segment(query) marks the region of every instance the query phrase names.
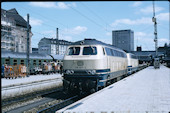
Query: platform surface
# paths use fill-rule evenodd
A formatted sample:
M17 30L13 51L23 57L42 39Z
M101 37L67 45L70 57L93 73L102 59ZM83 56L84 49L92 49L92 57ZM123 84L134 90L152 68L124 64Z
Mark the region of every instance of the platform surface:
M123 112L131 113L136 112L134 113L144 112L159 113L157 112L165 113L169 113L170 111L170 68L166 67L162 65L161 64L160 69L156 69L152 66L146 68L138 72L119 81L107 87L102 90L72 104L56 112L63 112L67 113L80 112L80 113L91 112L98 113L105 112L109 113L114 112L122 113Z
M21 95L28 93L35 92L41 90L50 88L58 86L61 86L62 84L62 75L57 73L53 74L47 75L40 74L36 75L31 75L28 77L12 79L9 79L1 78L1 98L3 99L11 97L13 97Z

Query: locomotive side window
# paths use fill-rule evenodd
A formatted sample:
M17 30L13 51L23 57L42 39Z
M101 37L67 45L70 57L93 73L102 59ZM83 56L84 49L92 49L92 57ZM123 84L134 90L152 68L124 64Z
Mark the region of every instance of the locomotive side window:
M103 55L105 55L105 51L103 47L102 50L103 48Z
M90 47L92 46L88 47L84 47L83 50L83 55L97 55L97 48L95 47Z
M124 58L127 58L127 56L124 52L123 55L124 53Z
M113 56L117 56L117 51L116 50L112 50Z
M111 50L112 49L108 48L105 47L106 52L108 56L112 56Z
M68 51L68 55L79 55L80 51L80 47L70 47Z

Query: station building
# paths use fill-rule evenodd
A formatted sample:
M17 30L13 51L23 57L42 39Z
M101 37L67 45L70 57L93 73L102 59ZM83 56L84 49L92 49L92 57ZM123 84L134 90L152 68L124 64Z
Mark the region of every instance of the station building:
M73 42L71 42L64 40L59 40L51 38L47 38L46 37L42 38L38 44L38 53L50 54L57 55L55 54L60 55L64 55L66 51L68 45L69 45ZM59 48L59 49L56 48L60 47Z
M26 53L27 51L27 23L25 19L21 16L19 14L15 8L8 10L1 9L1 50L9 51L14 52L22 52ZM30 29L29 34L30 53L32 53L31 42L31 38L33 35L33 33L31 31L31 27L29 24Z

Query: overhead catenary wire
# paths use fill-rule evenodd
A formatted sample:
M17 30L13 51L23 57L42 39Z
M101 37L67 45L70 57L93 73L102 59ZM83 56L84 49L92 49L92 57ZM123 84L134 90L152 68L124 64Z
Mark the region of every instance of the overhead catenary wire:
M21 8L25 9L26 10L30 10L30 11L39 15L42 17L47 19L46 16L41 15L38 13L34 11L32 11L32 10L27 8L27 9L21 6ZM63 29L59 28L60 32L61 30L64 31L68 32L68 26L64 25L64 24L62 25L66 27L66 29ZM50 27L55 28L57 27L55 26L44 23L42 24ZM77 34L75 35L79 35L81 34ZM50 18L49 18L50 20L52 19ZM54 21L53 18L52 20ZM93 35L95 36L94 33ZM40 33L39 32L39 34L40 34ZM66 34L67 34L67 33L66 32Z
M66 25L62 23L57 21L54 19L48 17L48 18L46 16L42 15L41 14L34 11L28 8L26 8L18 4L17 3L18 6L26 10L30 10L31 12L35 13L40 16L44 18L48 19L52 20L61 25L67 27Z
M110 26L106 21L92 10L88 7L82 2L80 2L82 6L86 8L88 10L90 10L88 11L94 15L104 23L108 26ZM106 31L108 31L107 28L106 26Z
M70 6L70 8L85 18L90 21L94 24L103 29L104 27L96 22L92 19L82 13L76 9Z

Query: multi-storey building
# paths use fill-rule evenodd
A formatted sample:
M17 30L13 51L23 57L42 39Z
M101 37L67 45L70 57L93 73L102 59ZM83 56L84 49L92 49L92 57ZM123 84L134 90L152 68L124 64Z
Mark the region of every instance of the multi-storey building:
M1 9L1 50L5 51L20 52L27 52L27 23L24 19L24 18L20 16L16 9L15 8L13 9L7 10ZM29 36L29 41L30 53L32 53L31 42L31 38L33 34L32 34L31 30L31 26L29 24L30 29Z
M53 54L64 55L66 51L67 46L71 44L73 42L69 42L64 40L59 40L51 38L44 38L46 37L42 38L38 44L38 52L40 53L49 54ZM59 46L59 49L56 49L58 48ZM58 51L59 50L59 53Z
M112 31L112 45L113 45L126 51L134 51L134 32L131 30L114 30L116 31Z

